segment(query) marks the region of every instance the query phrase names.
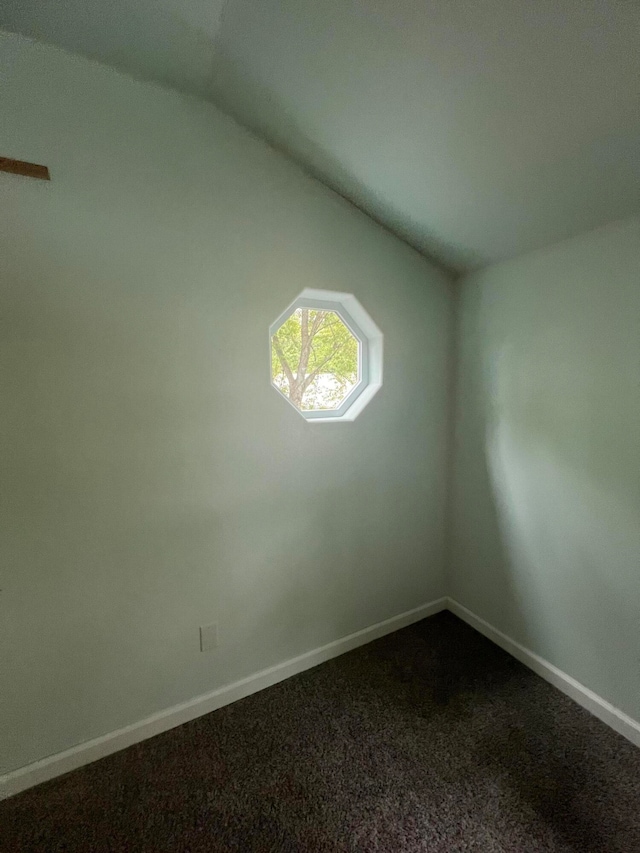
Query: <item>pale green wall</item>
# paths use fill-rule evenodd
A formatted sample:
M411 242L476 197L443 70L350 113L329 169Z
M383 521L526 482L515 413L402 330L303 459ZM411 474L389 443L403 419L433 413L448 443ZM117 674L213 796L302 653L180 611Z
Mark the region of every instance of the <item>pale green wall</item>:
M633 218L470 276L461 286L459 308L459 360L455 479L455 517L450 584L450 595L635 718L640 720L640 220Z
M43 163L51 168L52 184L0 174L0 493L2 516L0 547L0 771L8 771L444 595L443 524L447 438L445 381L451 316L451 286L425 260L210 107L26 40L0 33L0 154ZM354 424L315 425L305 422L268 383L268 326L305 286L353 292L385 334L384 387ZM198 625L219 622L220 649L210 655L198 652Z

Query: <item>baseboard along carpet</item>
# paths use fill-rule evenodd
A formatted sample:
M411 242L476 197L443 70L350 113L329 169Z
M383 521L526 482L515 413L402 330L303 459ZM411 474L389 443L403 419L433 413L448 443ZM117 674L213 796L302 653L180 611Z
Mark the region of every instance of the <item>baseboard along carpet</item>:
M453 615L445 611L225 707L0 803L0 852L5 853L224 853L419 853L484 852L640 853L640 750Z

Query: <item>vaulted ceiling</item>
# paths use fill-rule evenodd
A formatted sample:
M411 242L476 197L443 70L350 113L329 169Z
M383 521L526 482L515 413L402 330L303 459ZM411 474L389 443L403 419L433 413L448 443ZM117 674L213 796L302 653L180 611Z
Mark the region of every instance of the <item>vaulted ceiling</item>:
M420 250L460 272L553 242L587 229L640 211L640 3L629 0L311 0L84 0L0 0L0 26L81 53L132 73L211 99Z

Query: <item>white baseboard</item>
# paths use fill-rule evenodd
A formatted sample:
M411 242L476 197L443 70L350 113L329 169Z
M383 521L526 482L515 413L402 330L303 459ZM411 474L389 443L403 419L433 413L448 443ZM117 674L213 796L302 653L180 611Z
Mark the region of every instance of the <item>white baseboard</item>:
M0 776L0 799L3 799L168 730L271 686L292 676L446 609L448 600L444 597L374 625L245 678L160 712L128 726L76 746Z
M633 719L585 686L544 659L515 641L450 597L446 606L450 611L572 699L617 732L640 748L640 722Z
M160 712L128 726L76 746L0 776L0 800L8 797L180 725L259 691L297 674L443 610L449 610L633 743L640 748L640 724L564 672L518 643L453 599L441 598L357 632L240 680Z

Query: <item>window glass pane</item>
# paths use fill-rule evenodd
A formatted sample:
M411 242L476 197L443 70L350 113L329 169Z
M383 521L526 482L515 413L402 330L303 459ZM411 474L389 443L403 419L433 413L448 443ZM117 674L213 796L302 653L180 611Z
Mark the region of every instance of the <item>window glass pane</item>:
M274 385L301 411L319 411L336 409L342 404L359 380L360 360L360 343L335 311L301 307L297 309L283 322L271 338L272 377Z

